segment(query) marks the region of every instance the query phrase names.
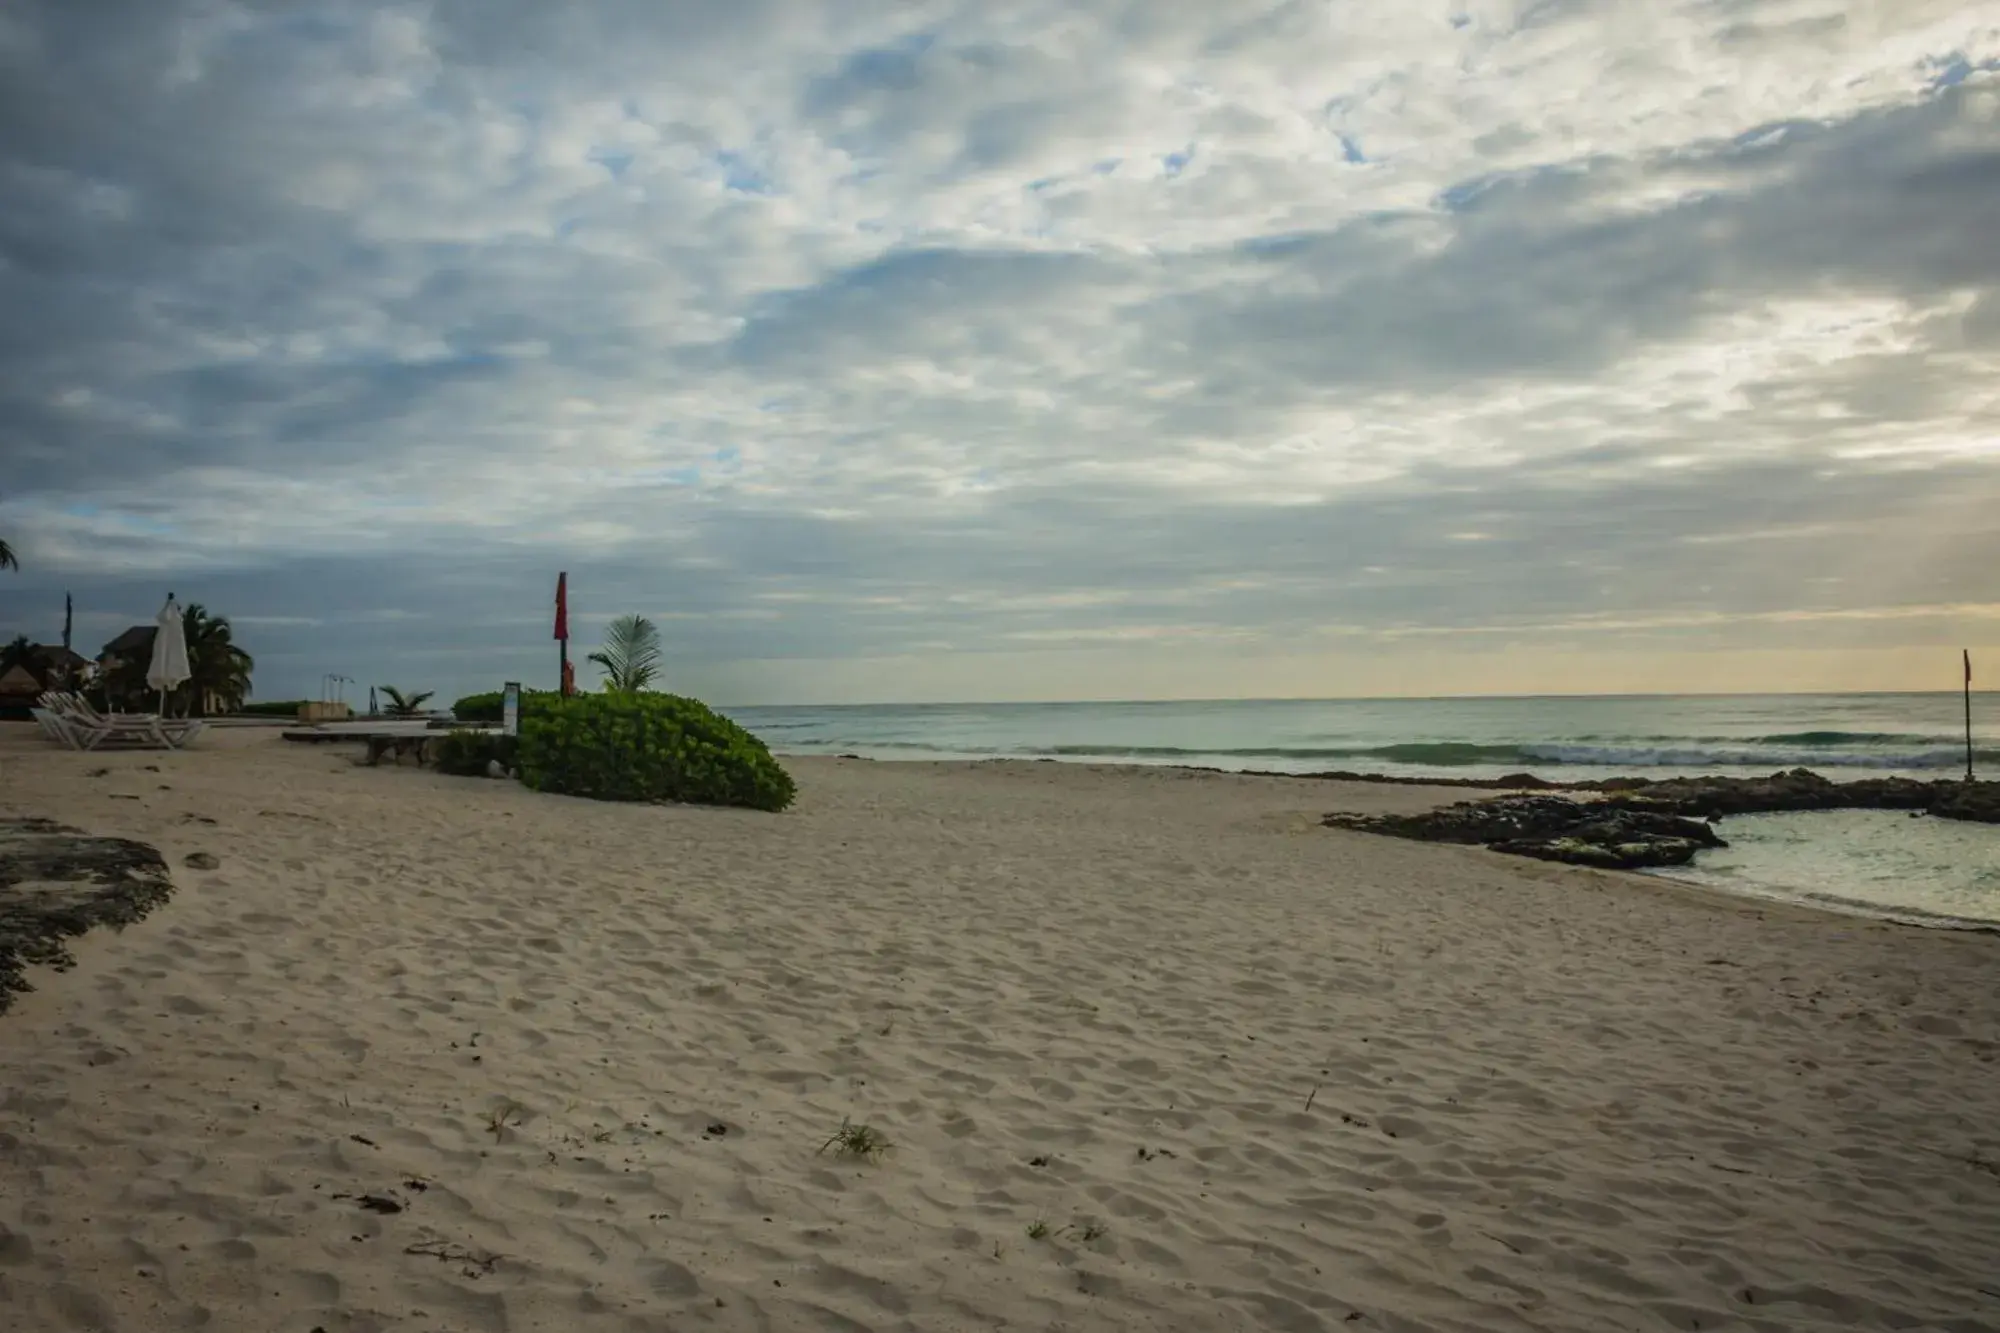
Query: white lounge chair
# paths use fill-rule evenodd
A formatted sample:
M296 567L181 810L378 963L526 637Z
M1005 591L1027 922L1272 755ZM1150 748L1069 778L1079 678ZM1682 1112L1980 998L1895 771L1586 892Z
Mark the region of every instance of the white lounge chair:
M79 695L56 693L43 696L41 701L54 716L68 742L75 748L93 750L107 746L131 745L143 747L177 749L184 746L201 732L201 721L165 719L153 714L102 714Z
M73 749L80 749L84 748L78 739L70 733L63 718L50 709L38 707L30 710L33 718L44 735L57 743Z

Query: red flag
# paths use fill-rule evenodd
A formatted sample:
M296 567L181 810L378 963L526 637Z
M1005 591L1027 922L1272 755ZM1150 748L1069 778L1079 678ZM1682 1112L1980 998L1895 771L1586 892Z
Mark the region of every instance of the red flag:
M567 622L567 603L566 572L560 573L556 593L554 630L553 639L566 642L569 636Z

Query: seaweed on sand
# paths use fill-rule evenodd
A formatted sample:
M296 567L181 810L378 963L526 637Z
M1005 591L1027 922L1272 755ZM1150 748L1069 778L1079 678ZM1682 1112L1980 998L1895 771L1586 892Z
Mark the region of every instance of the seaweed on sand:
M43 965L62 971L76 962L64 943L98 925L119 928L139 920L168 899L173 889L167 865L156 848L134 841L93 836L46 819L0 819L0 1013L7 1011L16 995L32 989L22 974L27 965Z

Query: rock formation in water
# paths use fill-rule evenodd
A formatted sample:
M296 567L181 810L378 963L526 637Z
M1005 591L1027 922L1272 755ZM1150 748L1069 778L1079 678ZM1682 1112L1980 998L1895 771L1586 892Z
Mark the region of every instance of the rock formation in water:
M1416 816L1327 815L1323 824L1419 840L1484 845L1508 853L1606 868L1635 869L1687 863L1701 848L1727 845L1705 821L1743 814L1842 809L1888 809L1927 813L1945 818L2000 824L2000 782L1874 778L1839 784L1803 768L1756 778L1705 776L1664 779L1615 778L1577 784L1567 790L1596 793L1590 800L1545 794L1504 796L1460 803Z
M1377 816L1329 814L1323 824L1425 841L1481 845L1512 854L1610 869L1632 869L1685 864L1702 848L1726 845L1707 823L1668 813L1623 808L1612 802L1582 802L1559 796L1538 794L1505 796L1456 804L1422 814Z

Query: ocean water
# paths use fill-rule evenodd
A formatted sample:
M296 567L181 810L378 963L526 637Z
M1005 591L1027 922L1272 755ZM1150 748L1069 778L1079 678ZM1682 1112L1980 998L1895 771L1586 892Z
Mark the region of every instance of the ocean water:
M730 713L781 753L851 753L882 759L1050 758L1081 761L1176 764L1300 773L1334 770L1403 775L1493 776L1526 770L1552 779L1687 773L1764 773L1793 766L1935 777L1964 772L1962 697L1948 694L1721 696L928 705L732 709ZM1976 760L2000 773L2000 696L1974 696Z
M1756 775L1804 765L1836 779L1895 774L1924 778L1961 776L1966 762L1962 695L1954 694L1664 696L771 707L728 710L780 754L854 754L877 759L1018 759L1182 765L1295 773L1341 770L1401 776L1489 777L1524 771L1555 780L1690 774ZM1748 817L1723 826L1732 847L1703 854L1688 875L1714 887L1927 920L2000 920L2000 828L1869 812ZM1974 694L1974 761L1984 776L2000 776L2000 695Z
M2000 923L2000 828L1889 811L1851 810L1739 816L1718 822L1717 830L1731 846L1702 852L1694 866L1655 872L1719 889L1935 926Z

